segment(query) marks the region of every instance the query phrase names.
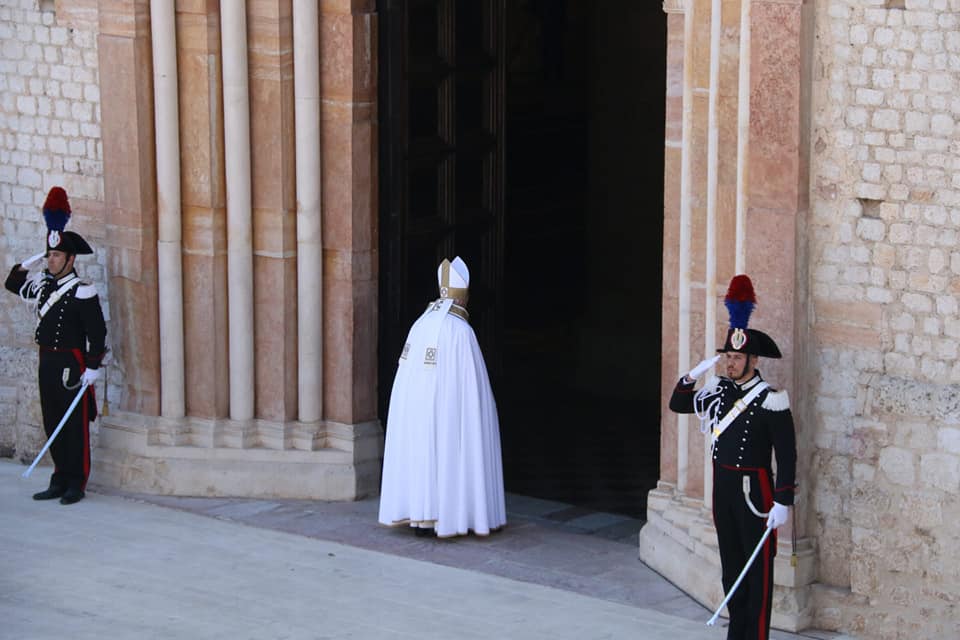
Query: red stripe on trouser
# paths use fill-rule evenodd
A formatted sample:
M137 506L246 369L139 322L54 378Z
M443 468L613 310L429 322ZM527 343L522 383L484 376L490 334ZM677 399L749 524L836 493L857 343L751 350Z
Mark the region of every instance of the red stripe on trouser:
M772 532L765 542L761 553L763 565L763 583L758 622L758 640L767 640L769 624L767 619L768 603L771 596L769 587L772 558L770 551L770 546L776 539L776 532ZM773 500L767 473L765 469L758 469L758 476L764 508L767 512L772 508Z
M82 452L82 472L83 476L80 489L85 490L90 470L89 416L88 407L88 402L92 395L92 387L84 391L84 396L81 400L81 430L83 451ZM86 369L83 355L80 349L74 347L71 351L78 363L81 375L82 376Z

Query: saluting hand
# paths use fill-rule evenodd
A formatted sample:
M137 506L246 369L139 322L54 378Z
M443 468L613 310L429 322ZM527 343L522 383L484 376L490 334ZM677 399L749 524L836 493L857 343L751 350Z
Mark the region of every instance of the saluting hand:
M708 370L714 366L721 356L719 354L713 357L703 360L686 375L689 380L694 381L704 374Z
M46 252L42 252L28 258L21 263L21 268L25 270L29 270L38 263L44 258L46 257Z

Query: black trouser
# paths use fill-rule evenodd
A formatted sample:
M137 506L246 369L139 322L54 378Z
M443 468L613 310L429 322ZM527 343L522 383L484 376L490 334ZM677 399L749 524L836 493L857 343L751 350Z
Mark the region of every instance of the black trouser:
M84 397L77 405L49 449L54 461L54 471L50 483L50 487L85 489L90 469L89 424L95 410L92 387L88 387ZM41 347L39 357L39 389L44 429L48 438L52 434L79 391L82 368L82 355L79 350L51 350Z
M717 532L722 568L722 582L725 595L730 590L766 529L766 518L756 516L746 503L743 490L743 477L750 477L750 498L759 512L768 512L773 503L772 473L766 469L737 469L714 464L713 516ZM772 532L727 606L730 617L727 640L767 640L769 634L773 581L773 561L776 550L776 532Z

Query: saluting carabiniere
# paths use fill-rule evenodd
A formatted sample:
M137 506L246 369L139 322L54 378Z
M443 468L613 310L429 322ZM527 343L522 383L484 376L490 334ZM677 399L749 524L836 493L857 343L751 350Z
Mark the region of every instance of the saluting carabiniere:
M679 413L697 413L702 429L712 441L713 475L713 516L718 538L724 592L729 592L768 528L773 529L744 579L727 604L729 615L728 640L767 640L769 634L773 581L773 560L776 553L776 528L785 523L794 500L796 459L795 431L786 391L775 391L761 376L757 366L759 357L781 358L781 352L772 338L761 331L746 327L757 300L751 282L747 275L737 275L731 282L725 300L730 316L730 325L721 354L703 361L678 381L670 401L670 409ZM722 375L710 377L699 391L694 391L696 380L719 362ZM771 466L773 454L778 462L775 479Z
M83 385L87 384L83 397L50 447L55 467L47 489L32 496L37 500L59 499L61 504L73 504L83 499L90 470L89 424L97 415L93 384L100 378L100 367L106 351L106 327L96 287L81 279L74 268L76 256L94 253L89 244L78 233L64 230L72 211L64 188L52 187L42 207L47 229L46 250L13 266L4 286L36 308L35 340L39 347L39 390L44 429L49 438ZM46 268L31 274L31 269L41 263L46 257Z

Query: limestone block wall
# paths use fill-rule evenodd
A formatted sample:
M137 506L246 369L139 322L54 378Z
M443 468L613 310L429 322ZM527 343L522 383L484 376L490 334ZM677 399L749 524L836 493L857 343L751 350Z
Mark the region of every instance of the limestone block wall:
M0 5L0 270L4 278L14 264L44 249L46 229L40 210L49 187L60 185L67 189L74 214L68 228L79 232L98 250L105 235L103 219L103 175L95 0L60 3L32 0L1 0ZM33 341L34 315L15 296L4 293L0 298L0 356L5 364L0 370L0 455L30 460L43 443L36 380L36 351ZM110 313L105 274L106 254L102 251L78 259L77 268L81 276L97 285L108 321ZM109 381L115 395L121 382L115 373Z
M960 0L817 0L811 143L810 289L807 394L815 403L810 412L814 442L809 491L812 503L807 526L817 538L819 561L815 626L844 629L869 638L960 637L960 430L960 318L957 313L960 290L960 130Z

